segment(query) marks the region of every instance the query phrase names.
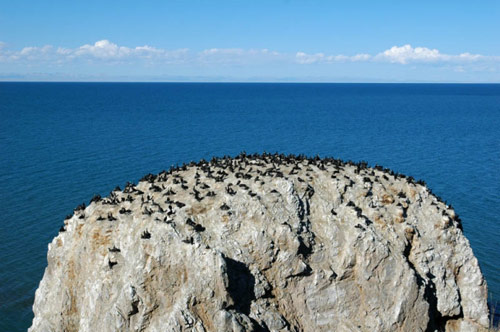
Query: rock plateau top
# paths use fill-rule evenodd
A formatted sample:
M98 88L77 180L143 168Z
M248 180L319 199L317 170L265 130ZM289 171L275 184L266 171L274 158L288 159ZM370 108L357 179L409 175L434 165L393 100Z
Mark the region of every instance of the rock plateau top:
M49 244L48 265L35 297L32 331L337 331L480 331L488 326L487 290L485 281L455 212L428 189L424 183L379 167L370 168L364 163L343 162L339 160L273 154L247 155L243 153L233 158L227 157L192 163L153 175L148 174L136 185L128 183L123 190L117 188L106 198L94 197L88 206L80 205L64 222L57 237Z

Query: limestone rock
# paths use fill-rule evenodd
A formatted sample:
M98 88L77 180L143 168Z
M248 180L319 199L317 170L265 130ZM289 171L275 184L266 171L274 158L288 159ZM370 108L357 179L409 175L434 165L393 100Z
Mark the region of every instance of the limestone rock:
M80 206L66 219L59 235L49 244L48 265L35 297L33 326L28 331L330 331L479 331L488 326L487 290L485 281L455 213L422 183L379 167L369 168L363 163L345 163L338 160L276 155L242 155L232 158L223 158L193 163L155 175L147 175L137 185L129 184L122 191L118 188L103 200L96 196L88 206Z

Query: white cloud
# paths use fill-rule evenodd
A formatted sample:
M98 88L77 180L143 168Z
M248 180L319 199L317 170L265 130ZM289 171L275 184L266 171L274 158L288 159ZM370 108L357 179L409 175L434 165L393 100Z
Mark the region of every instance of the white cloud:
M17 60L21 59L30 60L38 60L45 61L51 58L52 46L46 45L42 47L25 47L20 51L14 52L7 50L5 55L8 60Z
M394 46L387 50L376 55L374 59L382 61L388 61L392 63L408 64L409 63L429 63L442 62L463 63L483 60L490 61L498 61L500 57L490 56L485 56L477 54L463 53L456 55L445 54L436 49L431 49L424 47L417 47L413 48L411 45L407 44L402 46Z
M50 52L52 48L52 46L48 45L41 47L25 47L21 50L19 54L22 56L30 56L42 54L46 54Z
M295 56L296 62L303 64L322 63L345 62L356 62L367 61L371 59L371 55L367 54L357 54L353 56L339 55L331 55L327 56L323 53L309 54L302 52L297 52Z
M355 62L360 61L366 61L370 60L372 56L368 54L358 54L351 57L350 60Z
M198 53L197 62L204 64L216 63L237 64L249 64L247 65L278 61L286 61L284 56L278 52L265 49L253 49L231 48L212 48L210 49L206 49Z
M76 50L71 53L75 56L87 55L98 58L120 58L125 57L131 54L131 49L127 47L121 46L121 47L116 44L112 43L107 40L101 40L92 45L86 44L80 47Z
M171 60L181 60L182 56L188 53L188 49L180 49L171 51L152 47L147 45L139 46L132 48L124 46L120 46L107 40L101 40L96 42L92 45L86 44L76 49L59 48L57 51L58 54L68 57L69 59L82 58L108 60L118 60L143 59L151 59L162 60L167 62Z
M443 59L443 55L436 49L431 49L423 47L419 47L413 48L411 45L407 44L400 47L394 46L384 52L380 53L376 56L377 59L386 60L390 62L397 63L406 64L413 61L420 61L429 62L441 60Z
M216 48L212 48L210 49L206 49L201 52L200 53L201 56L208 56L212 55L223 54L228 55L226 54L235 55L242 55L244 52L244 50L239 48L234 48L222 49Z
M478 54L463 53L459 55L458 56L459 59L474 61L475 60L479 60L483 58L489 58ZM495 58L498 60L499 57L493 57L491 58Z
M309 64L314 63L320 61L324 59L324 54L322 53L311 54L307 54L303 52L297 52L296 55L296 59L298 63L305 64Z

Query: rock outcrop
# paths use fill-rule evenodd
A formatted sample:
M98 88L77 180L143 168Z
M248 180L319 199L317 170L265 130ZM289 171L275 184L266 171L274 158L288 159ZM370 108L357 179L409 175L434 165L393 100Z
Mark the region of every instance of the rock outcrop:
M487 289L480 269L453 209L431 193L424 183L378 167L370 168L364 163L345 163L338 160L264 154L250 156L243 154L233 158L220 158L182 166L156 175L147 175L137 185L129 184L123 190L116 188L107 198L94 197L88 206L81 205L65 220L58 236L49 244L48 266L36 294L33 324L29 331L368 331L479 331L488 326Z

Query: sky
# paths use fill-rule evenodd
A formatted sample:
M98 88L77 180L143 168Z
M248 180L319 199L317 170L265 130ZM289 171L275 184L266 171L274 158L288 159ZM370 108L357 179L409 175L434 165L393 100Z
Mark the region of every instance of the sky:
M457 0L381 1L249 0L176 1L54 0L37 1L29 0L0 0L0 81L197 81L220 82L447 82L500 83L500 0L465 1Z

